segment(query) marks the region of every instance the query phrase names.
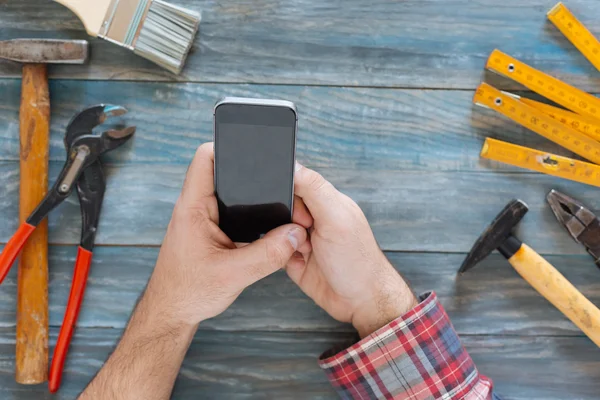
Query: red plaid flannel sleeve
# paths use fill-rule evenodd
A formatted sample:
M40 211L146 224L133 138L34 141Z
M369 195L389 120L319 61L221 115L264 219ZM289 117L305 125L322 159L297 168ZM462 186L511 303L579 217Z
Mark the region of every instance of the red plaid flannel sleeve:
M492 399L492 382L479 374L473 362L461 343L445 311L439 302L434 292L421 296L419 305L412 310L345 350L330 357L325 353L319 362L339 395L344 399L398 399L425 400L434 399L457 400L483 400Z

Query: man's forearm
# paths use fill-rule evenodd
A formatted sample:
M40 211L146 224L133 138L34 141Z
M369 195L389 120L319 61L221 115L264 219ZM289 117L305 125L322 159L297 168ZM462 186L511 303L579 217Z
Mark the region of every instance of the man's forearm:
M131 319L119 344L102 369L80 396L80 400L99 399L107 400L118 399L169 399L173 386L184 357L196 331L197 326L184 325L172 323L167 311L162 308L158 298L149 289L140 301Z

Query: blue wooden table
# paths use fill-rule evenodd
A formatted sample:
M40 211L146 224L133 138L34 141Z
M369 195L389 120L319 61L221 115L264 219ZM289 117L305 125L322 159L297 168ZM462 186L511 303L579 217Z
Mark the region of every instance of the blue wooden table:
M104 102L125 105L130 111L127 121L139 127L132 144L105 157L108 185L89 285L60 393L52 398L44 386L24 387L14 383L16 267L0 288L0 398L5 399L73 399L100 368L117 341L152 269L188 164L198 145L212 138L212 105L223 96L271 97L293 100L299 108L298 159L321 173L362 206L384 251L418 292L435 288L481 372L494 378L498 391L508 399L597 399L600 392L600 351L581 332L523 281L498 254L490 257L471 273L457 279L455 272L474 240L508 200L516 196L528 202L531 210L519 227L522 238L539 251L596 304L600 304L600 273L589 256L559 227L543 199L553 187L578 198L594 209L600 209L599 189L480 160L479 151L486 135L569 156L568 152L505 119L471 104L473 90L483 78L504 89L523 90L512 82L482 72L488 54L496 47L527 63L592 93L600 91L600 75L544 17L556 0L370 0L176 0L181 4L203 12L203 24L184 73L176 78L127 51L101 40L92 40L90 65L52 67L51 181L55 178L65 157L61 138L69 118L83 106ZM172 398L246 399L251 398L329 399L336 398L315 361L321 352L350 335L351 327L334 322L308 299L280 272L249 288L227 312L201 326L184 363ZM20 93L19 65L0 62L0 243L5 243L18 224L18 113ZM67 299L80 229L79 207L75 195L50 215L50 309L51 345L55 341ZM20 37L86 38L81 23L66 9L48 0L0 0L0 39ZM597 0L569 0L567 4L599 38L600 10Z

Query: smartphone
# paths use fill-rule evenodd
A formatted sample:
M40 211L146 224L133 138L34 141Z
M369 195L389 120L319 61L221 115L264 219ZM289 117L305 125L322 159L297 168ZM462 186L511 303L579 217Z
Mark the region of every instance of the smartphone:
M295 105L290 101L278 100L242 98L226 98L215 105L214 113L215 173L215 191L218 202L219 218L219 226L232 241L246 243L253 242L274 228L291 222L293 210L294 190L294 175L297 121L297 113Z

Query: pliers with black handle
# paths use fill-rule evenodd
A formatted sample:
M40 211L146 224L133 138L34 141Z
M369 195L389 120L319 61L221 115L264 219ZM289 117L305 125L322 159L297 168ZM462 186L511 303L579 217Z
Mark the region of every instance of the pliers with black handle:
M65 200L76 187L79 199L82 218L82 232L74 269L73 280L65 313L52 360L49 375L49 390L56 393L60 385L63 368L82 302L92 258L93 247L106 186L105 176L99 159L102 154L120 147L131 138L135 131L135 127L108 130L98 135L93 133L93 129L104 122L111 116L121 116L128 111L123 107L111 105L98 105L84 110L75 116L68 125L64 140L67 153L67 160L55 183L43 200L7 243L0 255L0 284L4 279L31 234L50 212Z

